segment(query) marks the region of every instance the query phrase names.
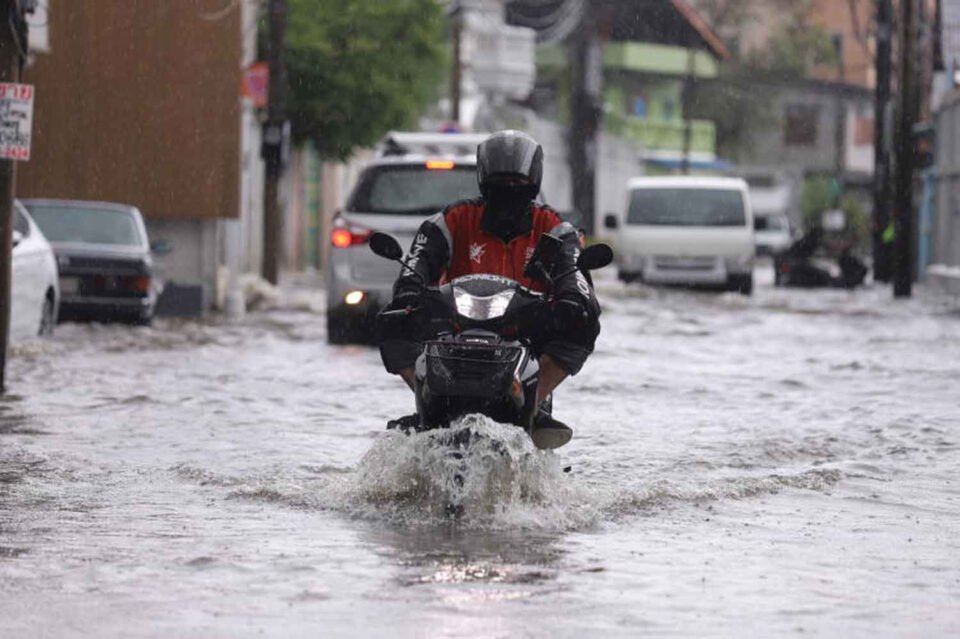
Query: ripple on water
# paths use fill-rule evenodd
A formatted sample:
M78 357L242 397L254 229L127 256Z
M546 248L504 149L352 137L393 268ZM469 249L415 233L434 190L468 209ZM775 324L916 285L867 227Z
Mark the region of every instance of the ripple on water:
M227 499L266 502L297 509L336 511L354 517L408 527L445 525L451 522L451 507L455 507L457 525L469 529L559 531L585 529L604 522L613 522L667 507L727 499L740 499L792 489L824 491L842 479L841 471L822 468L734 477L706 477L694 482L684 479L648 479L630 484L605 475L591 478L565 472L559 455L535 449L524 431L477 415L466 417L449 429L411 435L389 432L381 436L354 469L305 468L295 480L289 477L240 480L216 478L198 469L177 468L178 475L205 484L230 488Z

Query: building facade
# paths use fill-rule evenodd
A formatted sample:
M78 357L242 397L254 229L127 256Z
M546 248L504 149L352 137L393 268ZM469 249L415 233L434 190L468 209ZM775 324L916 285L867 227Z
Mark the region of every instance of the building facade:
M259 122L253 106L240 97L242 73L256 56L256 0L224 4L210 0L169 0L153 3L109 2L86 3L60 2L49 8L46 51L38 53L25 71L24 80L36 86L33 158L19 170L17 196L113 201L131 204L143 211L152 240L165 240L173 251L160 260L160 274L167 282L203 290L204 308L223 303L229 273L257 271L262 250L262 166L259 156Z

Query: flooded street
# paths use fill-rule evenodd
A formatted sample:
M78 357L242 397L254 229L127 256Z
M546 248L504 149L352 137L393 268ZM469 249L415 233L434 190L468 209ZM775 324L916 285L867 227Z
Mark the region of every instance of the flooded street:
M453 524L443 518L449 457L427 434L408 438L382 429L387 419L412 411L412 398L400 381L385 374L374 349L327 346L320 295L301 290L283 308L250 314L240 322L160 323L152 328L62 325L52 340L15 347L8 372L11 393L0 405L0 637L557 637L665 635L738 636L950 637L960 631L960 310L931 298L894 303L887 289L808 292L760 286L752 298L621 286L607 275L599 287L604 326L594 357L558 394L555 414L575 427L575 439L556 454L536 452L516 430L484 422L473 424L503 449L471 449L464 520Z

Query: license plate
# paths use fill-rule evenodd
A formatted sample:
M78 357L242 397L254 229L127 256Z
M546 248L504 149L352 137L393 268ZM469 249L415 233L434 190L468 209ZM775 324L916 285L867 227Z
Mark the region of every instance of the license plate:
M79 293L80 287L80 281L78 277L60 277L59 282L61 295L75 295Z

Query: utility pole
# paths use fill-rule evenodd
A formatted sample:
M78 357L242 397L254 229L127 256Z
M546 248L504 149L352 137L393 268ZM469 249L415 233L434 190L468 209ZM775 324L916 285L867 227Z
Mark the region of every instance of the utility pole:
M874 279L881 282L889 282L892 274L890 246L884 241L884 234L890 223L891 199L892 194L890 180L891 176L890 151L891 143L888 126L891 99L893 15L892 0L876 0L876 87L874 113L874 146L875 150L874 197L872 236Z
M690 158L692 142L692 117L691 112L695 79L695 60L696 51L691 44L687 51L687 68L682 89L681 105L684 122L682 146L681 174L686 175L690 173Z
M463 66L461 53L463 30L463 9L461 0L454 0L450 11L452 46L452 66L450 80L450 120L459 127L461 113L460 111L462 95L462 76Z
M571 121L568 142L568 162L571 174L573 207L580 214L586 234L592 234L595 227L596 174L598 146L597 139L601 120L600 98L602 79L602 64L596 17L589 9L583 15L579 28L572 34L568 50L568 62L571 75L571 88L570 105Z
M0 394L6 391L6 361L10 323L12 272L13 203L15 175L15 164L13 159L0 159ZM0 83L19 83L21 66L23 61L21 53L26 50L26 31L21 4L18 0L0 0L0 15L16 17L0 22Z
M838 64L838 86L836 96L836 118L834 132L835 155L834 160L834 170L835 180L838 186L833 206L839 209L844 186L846 167L846 104L845 100L846 72L844 54L844 38L842 33L834 34L833 41L834 49Z
M913 183L915 163L915 147L913 137L913 128L917 118L918 99L915 57L917 52L917 9L915 0L901 0L901 16L899 106L897 117L894 219L895 226L893 288L895 298L908 297L912 294L914 226L913 195Z
M289 136L286 110L287 102L286 32L287 20L287 0L268 0L269 22L269 49L268 54L269 76L268 113L263 128L262 153L265 163L264 206L264 243L262 276L275 286L279 280L279 259L281 240L281 210L279 200L280 181L283 171Z

